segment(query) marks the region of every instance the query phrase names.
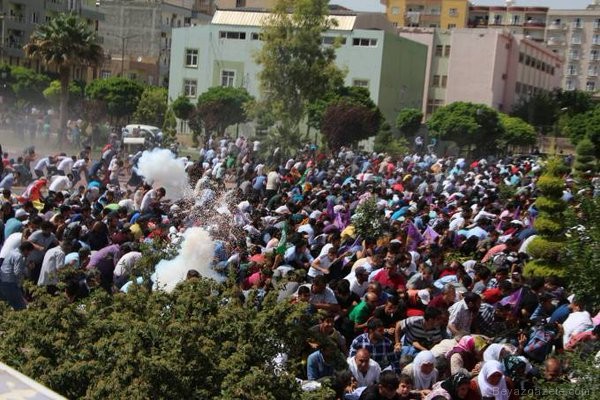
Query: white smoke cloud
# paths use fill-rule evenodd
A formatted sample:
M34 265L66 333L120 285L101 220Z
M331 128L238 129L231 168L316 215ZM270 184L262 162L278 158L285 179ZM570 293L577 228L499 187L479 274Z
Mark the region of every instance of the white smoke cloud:
M183 240L179 254L173 260L163 260L156 266L154 279L155 287L170 292L175 288L177 284L185 280L188 270L193 269L197 270L203 277L214 279L221 282L225 279L222 276L211 268L215 248L215 244L207 231L201 228L193 227L186 230L183 235Z
M177 200L183 198L186 192L190 191L189 185L188 176L185 170L185 162L181 159L177 159L170 150L156 148L150 151L144 151L138 163L137 173L144 177L145 181L151 184L155 187L164 187L166 190L166 199Z

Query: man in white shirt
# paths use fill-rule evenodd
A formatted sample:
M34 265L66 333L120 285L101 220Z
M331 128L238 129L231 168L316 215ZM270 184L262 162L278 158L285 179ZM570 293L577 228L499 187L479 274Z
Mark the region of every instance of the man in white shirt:
M344 278L350 282L350 291L354 293L361 298L366 292L368 288L369 284L369 272L364 267L360 266L351 272Z
M57 166L57 170L60 175L67 175L71 173L74 164L76 159L74 155L73 157L63 157L60 161Z
M57 274L59 269L63 268L65 264L65 252L61 245L60 245L50 249L45 253L37 285L42 286L56 285L58 282L58 278Z
M68 174L67 176L59 175L54 176L51 178L51 182L49 187L49 191L56 193L64 191L70 189L72 186L72 175Z
M54 164L55 160L53 156L49 156L47 157L41 158L36 164L34 167L34 171L37 177L38 178L42 178L49 167L53 164Z
M156 189L150 189L144 196L141 203L140 210L143 213L148 212L152 204L158 201L166 195L166 190L161 187Z
M365 387L378 382L381 372L381 368L377 362L370 358L369 350L365 348L359 349L354 357L348 357L347 362L349 369L356 380L358 387Z

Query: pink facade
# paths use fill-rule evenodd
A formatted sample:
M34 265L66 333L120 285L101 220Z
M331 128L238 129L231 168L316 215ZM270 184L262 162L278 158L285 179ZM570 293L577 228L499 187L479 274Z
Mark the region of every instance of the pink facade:
M526 96L542 91L548 91L561 86L562 59L542 45L523 37L498 30L469 29L453 31L451 42L452 50L448 66L448 84L446 92L445 105L457 101L467 101L486 104L503 112L509 112L520 97Z

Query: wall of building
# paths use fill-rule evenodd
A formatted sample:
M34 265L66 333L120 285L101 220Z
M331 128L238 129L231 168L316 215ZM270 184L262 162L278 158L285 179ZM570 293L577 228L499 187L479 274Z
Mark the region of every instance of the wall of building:
M423 102L427 61L427 47L420 43L386 33L382 55L383 59L380 77L380 90L377 103L387 120L393 124L399 111L405 108L412 108L421 109Z
M461 28L466 27L468 19L469 4L467 0L444 0L442 3L440 26L442 29Z
M498 49L498 32L482 30L479 34L474 35L467 31L454 31L451 40L451 52L448 65L448 82L446 90L446 104L458 101L467 101L492 105L493 95L493 72L497 61L496 53Z
M346 71L345 84L349 86L367 86L373 101L381 107L386 117L393 118L403 104L418 108L422 102L427 47L382 31L356 29L349 32L329 32L325 36L342 36L347 41L336 50L336 64ZM259 97L258 65L254 62L254 56L260 48L262 42L253 39L260 31L260 27L248 27L212 25L173 29L173 40L171 50L171 66L169 84L169 98L174 99L180 96L184 91L184 80L192 80L196 82L196 97L213 86L221 85L223 71L235 71L235 86L245 87L251 95ZM198 66L190 69L184 65L186 49L198 49ZM237 32L245 34L245 39L220 39L219 31ZM369 39L372 46L353 46L354 39Z
M400 30L400 37L401 37L420 43L427 46L427 51L424 83L423 88L423 96L421 108L424 115L426 115L428 96L431 78L432 59L433 57L434 33L434 29L410 29L408 28Z
M600 73L600 6L591 6L584 10L551 10L548 15L545 35L546 45L565 59L561 86L566 90L572 90L576 89L596 92L600 87L599 77Z

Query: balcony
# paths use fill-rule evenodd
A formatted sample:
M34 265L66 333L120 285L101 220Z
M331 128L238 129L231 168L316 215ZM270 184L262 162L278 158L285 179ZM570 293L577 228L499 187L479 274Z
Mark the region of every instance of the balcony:
M524 24L525 27L530 28L538 28L543 29L546 27L546 23L540 20L528 19Z
M572 38L570 42L571 45L576 45L578 46L582 44L582 42L581 38Z
M549 46L563 46L565 45L565 41L561 39L553 37L552 37L548 39L547 44Z
M569 60L574 61L578 61L580 58L581 57L577 54L569 54L568 57Z
M593 39L591 43L592 43L593 46L600 46L600 40L595 40Z
M587 76L590 77L597 77L598 75L598 71L596 70L588 70Z
M551 30L566 30L567 28L566 24L553 22L552 23L548 25L548 29Z
M577 70L575 69L568 69L565 71L565 75L568 76L578 76L579 74Z

